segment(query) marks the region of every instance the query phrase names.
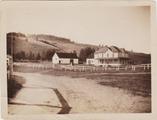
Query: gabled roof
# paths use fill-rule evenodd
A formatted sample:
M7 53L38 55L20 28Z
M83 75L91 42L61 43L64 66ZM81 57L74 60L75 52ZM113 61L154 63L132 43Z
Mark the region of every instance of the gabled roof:
M121 52L124 53L128 53L124 48L120 48Z
M95 53L100 53L105 52L110 48L106 46L104 47L103 47L96 51Z
M112 52L116 52L117 53L122 51L118 48L119 47L114 46L111 46L110 48Z
M111 47L105 46L101 48L97 51L94 53L104 53L109 49L111 51L115 53L126 53L125 49L123 48L119 48L115 46L109 46Z
M65 53L57 52L59 53L55 53L57 54L59 58L78 58L76 54L77 53Z

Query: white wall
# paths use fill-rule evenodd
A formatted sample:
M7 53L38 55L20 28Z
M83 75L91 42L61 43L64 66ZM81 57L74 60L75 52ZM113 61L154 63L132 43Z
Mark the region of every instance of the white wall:
M126 57L127 59L128 55L127 53L121 53L117 56L122 57Z
M61 58L59 59L61 62L61 64L70 64L70 58ZM73 63L76 64L78 64L78 59L73 59Z
M55 53L53 57L52 58L52 63L54 64L58 64L59 62L59 58L56 53Z
M96 53L94 55L95 62L94 60L93 64L97 66L103 65L102 66L108 65L117 66L121 64L117 62L118 63L113 62L112 64L112 62L107 64L108 63L102 63L101 64L100 59L109 58L113 58L124 57L128 57L128 54L124 53L115 53L108 49L106 52ZM91 63L93 62L89 59L91 62ZM88 60L87 61L88 63Z
M86 59L86 64L90 65L94 65L95 63L95 59Z
M52 63L55 64L59 64L59 60L61 63L62 64L70 64L70 58L59 58L57 54L55 53L53 57L52 58ZM73 59L74 64L78 64L78 59Z
M58 59L61 61L61 64L70 64L70 59L68 58L62 58Z
M86 59L86 64L89 65L98 65L99 64L97 59L93 58L94 59Z
M118 58L118 53L114 53L114 58Z
M99 53L95 53L94 56L94 58L118 58L118 53L115 53L108 49L106 52Z
M78 64L79 60L78 62L78 59L74 59L74 64Z
M109 49L105 52L100 53L96 53L94 54L94 58L97 58L95 59L100 58L114 58L123 57L127 58L128 56L128 54L126 53L115 53L111 51Z
M113 52L108 49L105 53L104 58L112 58L113 56Z

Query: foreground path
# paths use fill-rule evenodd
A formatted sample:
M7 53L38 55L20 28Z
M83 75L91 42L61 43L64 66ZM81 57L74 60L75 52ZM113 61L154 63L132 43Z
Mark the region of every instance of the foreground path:
M38 113L65 113L63 112L72 113L85 113L112 112L112 113L117 112L145 112L150 109L150 97L133 96L125 91L119 89L110 87L102 86L96 83L96 81L83 78L71 78L64 76L57 76L45 75L37 73L22 73L16 72L15 74L22 77L26 80L26 83L24 84L24 88L20 90L16 97L12 101L12 103L23 103L23 105L14 104L10 104L9 107L9 112L12 114L28 114L33 113L31 114ZM66 107L66 110L61 108Z

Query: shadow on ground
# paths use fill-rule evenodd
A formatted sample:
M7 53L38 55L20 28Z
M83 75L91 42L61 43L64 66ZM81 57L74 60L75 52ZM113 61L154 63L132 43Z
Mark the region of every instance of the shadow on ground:
M18 92L22 87L22 86L25 82L24 78L23 77L19 77L19 76L14 75L12 76L11 77L11 78L7 80L7 84L8 88L7 87L8 97L8 103L10 99L15 97Z
M62 109L57 113L60 114L68 114L72 108L72 107L69 106L69 105L62 95L58 90L59 89L53 89L57 96L59 100L62 105Z

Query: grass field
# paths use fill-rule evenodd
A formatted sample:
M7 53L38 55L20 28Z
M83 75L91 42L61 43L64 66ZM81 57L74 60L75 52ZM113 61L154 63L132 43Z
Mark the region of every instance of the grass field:
M85 78L92 80L95 80L98 84L107 86L116 87L127 91L133 94L134 95L147 96L151 96L151 74L111 74L113 73L105 74L96 73L98 74L87 73L73 72L68 71L64 72L56 71L48 71L50 72L46 72L43 74L48 74L52 75L63 76L63 75L71 77L76 78L80 77Z
M98 83L98 84L103 85L114 87L118 87L118 88L126 90L130 92L135 95L148 96L152 95L151 94L151 75L149 74L134 74L130 75L104 75L97 77L99 76L94 76L90 77L90 79L94 78L93 79L99 80Z
M31 68L27 68L15 67L14 70L20 72L38 72L42 74L46 74L56 76L68 76L74 78L86 78L91 80L95 80L97 84L113 87L120 88L118 89L122 89L134 95L147 96L151 96L151 74L149 73L144 74L126 73L122 74L124 73L119 74L111 73L104 74L100 73L80 72L67 71L53 70L35 70Z

